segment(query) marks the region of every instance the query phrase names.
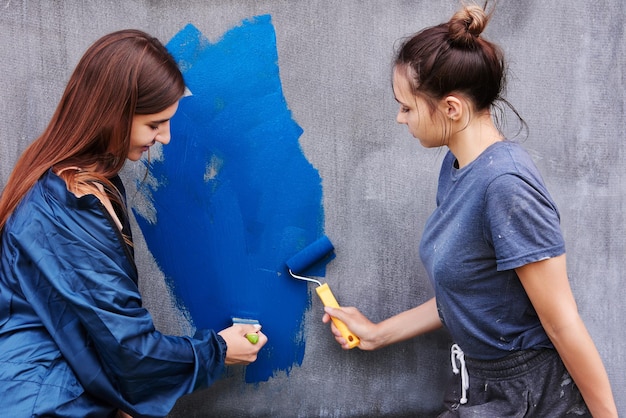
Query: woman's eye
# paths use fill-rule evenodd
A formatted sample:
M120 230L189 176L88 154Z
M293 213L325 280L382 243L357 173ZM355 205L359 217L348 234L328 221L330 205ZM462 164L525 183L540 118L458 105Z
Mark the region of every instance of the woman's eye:
M153 130L158 130L159 126L157 125L150 125L150 128Z
M408 113L410 109L404 106L401 106L401 112L404 113Z

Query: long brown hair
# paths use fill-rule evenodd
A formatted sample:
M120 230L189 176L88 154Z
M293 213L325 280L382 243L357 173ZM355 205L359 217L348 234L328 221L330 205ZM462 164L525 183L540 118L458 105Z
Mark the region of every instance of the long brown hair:
M104 36L95 42L85 53L71 76L53 117L45 130L24 152L18 160L0 198L0 232L21 200L43 174L51 168L60 173L71 191L79 190L81 186L97 182L103 185L107 191L116 190L108 179L116 175L125 163L130 144L130 134L132 119L135 114L151 114L163 111L182 97L185 87L182 75L175 61L159 40L139 30L122 30ZM68 169L76 166L79 170Z

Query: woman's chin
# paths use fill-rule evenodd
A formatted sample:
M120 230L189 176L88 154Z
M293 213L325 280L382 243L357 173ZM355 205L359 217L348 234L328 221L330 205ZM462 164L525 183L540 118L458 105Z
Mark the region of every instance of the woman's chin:
M132 152L128 154L127 159L131 161L137 161L142 158L143 153L139 152Z

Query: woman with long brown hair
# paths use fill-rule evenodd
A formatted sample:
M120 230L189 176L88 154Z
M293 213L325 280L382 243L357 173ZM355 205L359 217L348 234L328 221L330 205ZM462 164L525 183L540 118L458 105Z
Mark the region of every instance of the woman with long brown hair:
M221 331L199 330L194 337L165 336L155 330L150 314L142 306L123 185L117 175L127 159L137 160L157 142L167 144L170 140L169 124L185 91L184 80L173 58L158 40L139 30L123 30L103 36L86 51L72 75L48 127L24 152L17 163L0 198L0 390L3 400L3 414L10 416L113 416L121 410L134 416L165 416L180 396L209 385L218 378L225 364L247 364L255 360L258 352L268 339L253 325L237 325ZM258 332L258 342L252 345L245 335Z

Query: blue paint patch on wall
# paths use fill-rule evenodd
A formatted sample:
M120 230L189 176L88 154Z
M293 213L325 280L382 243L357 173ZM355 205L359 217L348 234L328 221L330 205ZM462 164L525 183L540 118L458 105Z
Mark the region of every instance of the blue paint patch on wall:
M167 45L181 67L191 95L182 99L177 113L171 123L172 143L162 148L162 157L150 163L150 172L155 181L140 187L149 208L133 208L139 225L150 249L179 302L190 315L195 327L219 329L229 326L232 316L259 318L269 339L256 362L246 368L246 382L258 382L266 380L278 371L288 372L303 361L305 339L303 328L304 311L310 306L310 293L306 283L291 279L286 270L285 261L323 234L322 186L319 174L305 158L298 142L302 129L293 121L282 92L278 66L275 32L269 14L247 20L226 33L220 41L212 44L192 25L185 26ZM315 274L323 275L323 269Z

